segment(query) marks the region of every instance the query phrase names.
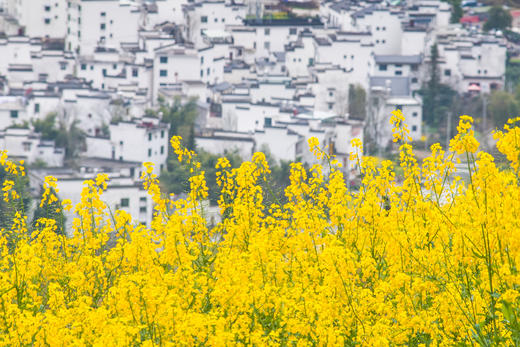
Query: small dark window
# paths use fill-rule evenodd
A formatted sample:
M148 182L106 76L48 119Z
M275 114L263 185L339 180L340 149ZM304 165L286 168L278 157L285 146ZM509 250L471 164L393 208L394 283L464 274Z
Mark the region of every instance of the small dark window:
M418 115L418 113L417 112L413 112L412 115L413 117L417 117Z
M444 75L447 76L451 76L451 70L449 69L445 69L444 71Z
M100 25L100 29L103 30L107 29L106 28L106 27L105 23L101 23Z
M160 70L160 76L163 77L167 77L167 70Z
M203 23L207 23L208 21L208 17L206 16L201 16L201 22Z
M120 206L123 207L129 207L129 198L122 198L120 202Z
M160 150L160 154L164 154L164 146L161 146Z
M416 64L412 64L411 69L413 71L418 71L418 65Z
M117 64L113 64L113 69L117 69Z
M45 18L44 21L45 24L50 24L50 20L51 22L50 18Z
M295 28L290 28L289 30L289 34L292 35L296 35L297 33L297 29Z
M102 17L106 17L106 12L101 12L100 15Z
M102 69L102 75L105 76L107 75L107 70L106 69Z
M204 62L204 58L203 55L200 59L201 64L205 63Z
M387 71L387 65L385 64L380 64L379 66L379 70L382 71Z
M148 133L148 140L151 141L152 141L152 133Z
M264 31L265 36L266 35L270 35L270 28L265 28Z
M45 11L48 12L51 10L51 6L44 6Z
M140 213L146 213L147 209L145 205L144 207L140 207Z
M160 59L160 63L163 64L164 64L168 63L168 57L164 56L161 56Z
M161 132L161 138L164 138L164 135L165 133L163 129Z
M418 81L418 79L414 77L414 78L411 79L412 84L413 83L417 83Z
M18 118L18 111L16 110L11 110L10 113L10 117L13 118Z
M413 124L412 129L413 132L417 131L417 127L418 126L414 125Z
M148 157L151 157L152 155L152 149L148 149Z
M35 103L34 106L34 111L35 113L39 113L40 111L40 105L39 103Z
M402 75L402 71L398 70L396 72L395 70L395 75L399 76Z
M132 71L132 76L134 77L138 77L138 70L137 68L133 68Z
M87 69L87 65L85 64L81 64L81 70L86 70Z

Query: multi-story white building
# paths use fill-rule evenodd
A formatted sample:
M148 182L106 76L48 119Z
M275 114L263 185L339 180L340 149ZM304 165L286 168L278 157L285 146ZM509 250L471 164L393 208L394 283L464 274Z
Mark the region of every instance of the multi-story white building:
M151 162L155 164L155 172L158 173L166 167L166 161L168 152L169 140L169 125L160 122L155 118L144 117L130 121L121 121L115 124L110 124L109 129L109 136L91 136L87 137L87 149L84 155L85 157L110 159L114 160L129 161L142 163L147 162Z
M67 11L67 26L66 49L85 55L93 54L97 46L109 48L120 49L123 43L138 43L138 34L141 18L141 10L139 5L130 1L118 0L69 0Z
M3 7L5 13L15 18L19 27L19 34L26 35L29 37L41 37L64 38L66 34L67 12L67 1L61 0L6 0Z
M7 150L10 157L24 160L28 164L33 164L38 162L49 167L59 167L63 166L65 155L65 150L62 148L58 148L52 140L41 140L41 134L35 133L29 129L17 128L10 128L0 132L0 148Z

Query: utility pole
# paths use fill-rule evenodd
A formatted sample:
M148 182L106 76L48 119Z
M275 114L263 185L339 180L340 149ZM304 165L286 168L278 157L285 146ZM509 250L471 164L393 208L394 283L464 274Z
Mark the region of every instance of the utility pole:
M485 149L487 149L487 95L485 94L483 94L483 121L482 125L483 147Z
M452 111L449 111L447 117L447 124L446 141L446 151L450 150L449 149L450 135L451 135Z

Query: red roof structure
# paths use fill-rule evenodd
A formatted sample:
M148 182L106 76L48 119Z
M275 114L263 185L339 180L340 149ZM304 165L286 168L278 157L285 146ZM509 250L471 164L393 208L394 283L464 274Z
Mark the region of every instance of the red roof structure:
M480 23L480 19L479 16L464 16L460 19L460 23L463 24L473 24Z

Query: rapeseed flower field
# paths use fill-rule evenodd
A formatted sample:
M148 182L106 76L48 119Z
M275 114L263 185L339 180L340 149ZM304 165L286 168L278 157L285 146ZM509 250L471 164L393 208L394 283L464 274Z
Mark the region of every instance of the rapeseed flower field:
M310 150L326 163L306 169L302 164L292 164L289 186L285 190L283 200L270 197L266 182L270 170L262 152L235 169L223 158L218 163L219 205L223 221L209 228L203 202L209 193L195 153L184 148L176 136L171 142L178 159L191 168L190 191L186 199L174 199L162 193L152 165L147 163L142 179L155 204L154 218L150 229L136 223L126 211L111 211L102 200L108 177L102 174L84 184L81 202L75 207L65 200L60 208L76 211L71 238L55 232L60 221L42 217L30 232L23 204L18 204L10 227L0 234L0 345L7 346L156 346L178 345L189 346L268 345L297 346L471 346L520 345L520 123L520 119L510 120L502 131L496 131L497 149L507 157L508 165L499 169L491 155L479 150L470 116L461 117L457 133L446 152L437 144L431 146L431 155L419 163L414 155L402 113L395 111L391 120L394 126L394 140L400 147L400 164L405 178L397 183L392 162L363 157L362 143L356 141L350 158L358 164L362 181L359 191L350 191L336 161L313 139L309 140ZM13 179L3 180L2 193L5 202L21 200L14 181L25 174L24 166L10 161L4 151L0 163ZM41 207L56 205L56 178L47 177ZM469 182L458 177L454 166L461 157L468 164Z

